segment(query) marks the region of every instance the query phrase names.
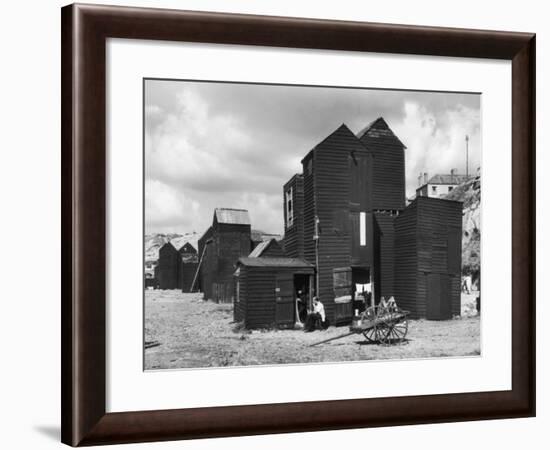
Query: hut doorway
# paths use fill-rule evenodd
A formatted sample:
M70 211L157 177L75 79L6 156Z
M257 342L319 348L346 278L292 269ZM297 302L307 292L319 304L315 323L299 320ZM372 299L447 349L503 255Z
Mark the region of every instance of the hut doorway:
M370 268L366 266L360 267L352 267L352 274L351 272L353 295L353 308L363 312L367 307L372 305L373 285L370 272Z
M276 285L275 290L276 294L275 313L275 318L277 326L282 327L293 327L296 321L304 322L307 315L307 310L308 306L311 302L311 283L312 277L308 274L277 273L276 278Z
M308 309L312 309L312 297L313 277L308 274L295 274L294 277L295 305L295 314L296 322L305 323Z

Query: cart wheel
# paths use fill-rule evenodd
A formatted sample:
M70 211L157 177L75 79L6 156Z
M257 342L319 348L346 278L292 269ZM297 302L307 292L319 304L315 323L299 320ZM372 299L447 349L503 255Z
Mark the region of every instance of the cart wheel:
M388 345L396 344L404 341L408 331L408 322L406 318L399 320L396 318L400 315L395 312L391 312L388 317L387 321L384 323L388 326L388 331L381 343Z
M377 330L376 327L373 327L362 333L363 334L369 343L374 343L378 342Z
M374 326L363 332L363 336L364 335L368 342L375 343L380 343L386 340L388 335L390 331L388 325L384 322L379 322ZM378 305L367 308L363 313L361 317L363 321L373 321L379 319L382 315L386 314L386 310Z
M386 322L382 322L377 325L377 331L378 337L377 341L382 344L387 344L389 339L390 339L390 334L391 328Z
M361 315L362 322L373 321L376 319L378 312L378 306L372 306L367 308ZM376 326L374 326L363 332L364 337L366 338L368 342L373 343L379 343L379 334L378 330Z

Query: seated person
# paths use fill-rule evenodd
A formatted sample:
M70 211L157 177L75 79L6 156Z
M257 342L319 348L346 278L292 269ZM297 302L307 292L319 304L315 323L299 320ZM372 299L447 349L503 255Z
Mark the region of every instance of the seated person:
M327 329L330 323L326 319L324 305L319 301L317 297L313 297L313 309L308 315L306 319L305 327L305 331L311 332L317 329Z

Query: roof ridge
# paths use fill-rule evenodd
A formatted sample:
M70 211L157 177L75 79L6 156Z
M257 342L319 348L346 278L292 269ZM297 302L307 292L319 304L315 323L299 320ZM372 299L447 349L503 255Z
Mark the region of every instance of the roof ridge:
M357 139L362 146L365 147L364 145L351 130L346 123L343 122L343 123L331 132L324 138L312 147L300 161L302 164L304 160L315 150L320 146L323 144L337 132L342 129L346 129L348 133L356 139Z
M220 207L216 207L215 210L226 210L241 211L245 212L244 211L248 212L248 210L247 209L239 208L234 208Z
M368 148L366 143L363 143L363 138L373 129L375 124L382 122L385 127L403 148L405 149L407 148L399 138L394 132L385 119L381 116L371 122L365 127L357 133L356 137Z
M360 139L364 134L365 134L373 127L375 123L381 120L389 127L387 123L383 118L382 116L381 116L377 118L368 123L365 127L358 132L356 136Z

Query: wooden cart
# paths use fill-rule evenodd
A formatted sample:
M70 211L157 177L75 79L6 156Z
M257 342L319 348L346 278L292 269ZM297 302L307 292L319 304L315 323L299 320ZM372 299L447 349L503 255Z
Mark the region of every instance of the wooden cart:
M382 306L373 306L366 309L358 318L353 321L348 333L318 342L311 345L314 346L355 334L363 334L369 342L386 345L393 345L404 341L408 331L408 322L407 318L410 313L395 306L386 307Z

